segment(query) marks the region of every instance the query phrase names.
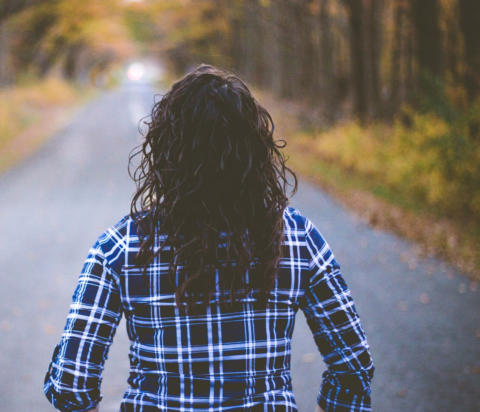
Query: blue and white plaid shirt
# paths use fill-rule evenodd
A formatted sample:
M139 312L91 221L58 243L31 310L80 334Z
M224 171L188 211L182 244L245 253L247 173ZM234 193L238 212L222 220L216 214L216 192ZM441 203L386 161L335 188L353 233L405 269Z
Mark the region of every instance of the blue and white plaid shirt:
M101 375L106 357L122 314L126 317L128 334L131 341L128 386L121 403L120 411L297 411L290 373L291 341L295 316L299 307L303 312L328 369L323 374L317 402L326 411L371 411L370 383L373 376L374 368L369 346L351 295L329 245L314 224L297 209L289 206L285 209L284 254L281 260L279 275L267 305L260 305L253 292L233 309L217 302L214 296L203 314L186 316L180 314L174 303L174 291L166 276L168 267L161 253L151 265L146 276L132 263L139 246L135 223L129 214L102 232L90 249L79 276L62 337L55 349L44 383L44 391L49 401L60 411L86 411L95 407L101 399L100 389ZM154 247L160 247L161 235Z

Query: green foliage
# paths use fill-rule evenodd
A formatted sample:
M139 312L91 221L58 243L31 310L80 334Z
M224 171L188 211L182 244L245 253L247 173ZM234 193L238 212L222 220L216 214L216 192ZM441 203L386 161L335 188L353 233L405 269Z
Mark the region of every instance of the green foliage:
M391 152L393 160L387 174L391 182L411 191L429 204L451 215L480 217L480 98L464 111L455 111L446 98L436 105L436 110L415 113L410 109L412 123L409 127L397 120L394 125L394 132L392 138ZM438 107L449 109L440 111L445 117L438 115Z
M457 115L455 107L452 100L448 96L448 87L445 80L442 77L434 75L423 69L419 74L418 82L420 86L416 94L412 96L412 103L421 113L435 113L442 118L450 122L454 121Z

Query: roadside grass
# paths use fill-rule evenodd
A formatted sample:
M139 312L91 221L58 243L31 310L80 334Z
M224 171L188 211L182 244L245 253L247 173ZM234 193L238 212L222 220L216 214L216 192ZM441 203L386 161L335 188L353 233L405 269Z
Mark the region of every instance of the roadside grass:
M93 94L93 87L82 88L55 77L49 77L42 80L31 79L16 85L0 89L0 173L23 159L38 148L44 140L69 120L75 107Z
M477 157L480 164L480 148L470 140L457 137L457 145L450 147L443 146L453 133L469 133L463 118L454 126L430 114L418 114L405 109L403 115L408 117L408 127L399 120L390 125L378 122L362 127L352 120L324 130L315 127L315 121L305 121L309 108L300 103L280 101L264 91L254 90L259 100L271 113L276 127L275 136L286 140L287 165L307 179L320 186L373 226L387 230L414 241L421 256L439 256L475 280L480 280L480 190Z

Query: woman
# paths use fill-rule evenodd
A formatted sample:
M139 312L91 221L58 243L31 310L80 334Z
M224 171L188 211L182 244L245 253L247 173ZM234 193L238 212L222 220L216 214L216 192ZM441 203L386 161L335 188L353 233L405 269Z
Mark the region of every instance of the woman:
M296 311L303 311L328 369L324 373L317 399L317 411L371 411L370 385L374 369L370 349L351 295L329 245L314 224L296 208L288 206L286 172L294 176L293 194L297 189L297 177L287 166L279 148L285 147L273 139L274 126L271 116L254 98L245 84L235 75L208 65L201 65L176 83L153 108L145 139L129 160L140 154L141 160L132 177L138 183L129 213L100 234L90 249L78 280L63 335L55 350L44 382L44 391L49 401L58 409L64 411L98 410L103 366L121 316L125 316L131 345L128 386L121 403L120 411L297 411L290 373L290 347Z

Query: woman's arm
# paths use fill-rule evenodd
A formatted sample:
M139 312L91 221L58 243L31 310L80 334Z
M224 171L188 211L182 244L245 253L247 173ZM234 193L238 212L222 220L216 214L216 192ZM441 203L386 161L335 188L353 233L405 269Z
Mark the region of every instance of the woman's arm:
M56 345L44 382L44 392L47 398L55 408L61 411L91 411L95 411L101 399L100 388L101 376L104 364L117 327L121 317L121 302L117 276L112 269L104 251L104 246L113 243L108 231L100 235L90 249L81 271L72 299L65 327L59 344Z
M307 321L327 368L322 377L322 384L317 397L317 403L319 407L327 412L331 412L348 410L358 412L371 411L370 383L373 377L374 367L370 349L355 306L353 298L340 270L340 266L336 260L330 247L322 235L309 219L306 219L306 243L310 257L308 271L308 282L300 306L304 313Z

